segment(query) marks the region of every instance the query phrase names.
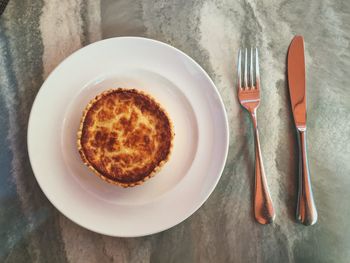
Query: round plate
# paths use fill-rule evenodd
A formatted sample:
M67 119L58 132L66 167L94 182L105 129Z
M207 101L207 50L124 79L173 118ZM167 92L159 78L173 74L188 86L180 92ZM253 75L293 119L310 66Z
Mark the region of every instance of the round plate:
M226 160L228 149L228 123L224 106L215 86L203 69L187 55L173 47L155 40L133 37L122 37L100 41L85 47L76 52L63 61L50 75L41 88L34 102L30 116L28 131L28 147L31 164L39 185L52 204L74 222L90 230L107 235L127 237L149 235L169 228L183 221L198 209L210 195L219 180ZM96 176L83 164L78 153L76 143L80 119L83 111L88 102L104 90L117 87L134 88L144 91L153 96L167 111L174 124L175 137L173 150L169 160L157 175L143 184L132 188L123 188L106 183Z

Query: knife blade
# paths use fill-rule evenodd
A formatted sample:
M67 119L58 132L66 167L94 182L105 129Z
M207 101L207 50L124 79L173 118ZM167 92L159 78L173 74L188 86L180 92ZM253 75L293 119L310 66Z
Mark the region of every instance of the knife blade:
M305 77L305 68L304 45L303 36L296 36L292 41L288 53L288 77L290 96L292 105L292 109L295 123L297 129L302 129L306 128L306 100Z
M317 212L313 196L309 169L307 157L306 134L306 86L305 67L304 44L304 40L302 36L295 36L290 45L288 52L288 63L287 67L288 73L288 81L291 104L294 120L298 135L299 153L299 176L298 201L296 215L299 222L305 225L314 225L317 221Z

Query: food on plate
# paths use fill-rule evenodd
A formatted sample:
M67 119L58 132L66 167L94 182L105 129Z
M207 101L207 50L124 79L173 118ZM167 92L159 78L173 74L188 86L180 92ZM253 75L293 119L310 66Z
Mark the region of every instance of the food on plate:
M155 175L158 170L167 162L170 157L174 136L172 123L167 113L156 100L144 92L134 89L117 88L108 90L95 97L87 106L82 117L78 134L78 149L83 162L97 175L102 179L110 183L124 187L129 187L141 184L146 180Z

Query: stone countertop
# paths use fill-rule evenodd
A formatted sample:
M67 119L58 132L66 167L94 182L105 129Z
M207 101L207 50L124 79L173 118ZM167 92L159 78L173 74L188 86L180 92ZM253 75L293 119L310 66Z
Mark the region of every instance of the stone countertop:
M281 1L179 0L119 0L39 0L11 0L0 20L0 182L0 262L246 262L349 262L350 256L350 119L350 88L347 83L350 76L350 1L342 0ZM63 216L51 205L38 186L29 163L26 145L26 132L29 114L33 101L45 78L63 59L82 46L104 38L124 35L149 37L171 44L194 58L211 76L223 98L229 118L230 132L230 145L227 163L220 182L206 203L186 221L162 233L140 238L116 238L100 235L81 228ZM314 193L319 215L319 223L309 228L295 222L297 171L297 141L293 125L286 79L286 55L289 44L294 34L302 34L305 38L307 70L308 104L308 153ZM263 99L258 113L262 148L268 180L277 215L274 225L261 226L252 219L252 194L254 182L254 159L253 136L248 114L240 108L234 89L237 48L247 44L257 45L260 51Z

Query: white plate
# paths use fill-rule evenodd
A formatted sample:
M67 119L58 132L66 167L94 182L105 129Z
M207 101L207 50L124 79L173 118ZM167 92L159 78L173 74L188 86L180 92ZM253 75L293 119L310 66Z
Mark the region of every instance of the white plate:
M226 160L228 149L228 124L225 109L219 94L210 78L198 64L184 53L166 44L153 40L134 37L122 37L100 41L83 48L68 57L52 72L41 88L36 98L31 111L28 130L28 147L31 164L40 187L55 207L74 222L90 230L107 235L127 237L149 235L169 228L183 221L198 209L210 195L219 180ZM175 134L173 151L170 160L156 176L140 186L125 189L106 183L94 175L83 165L76 148L76 136L82 112L89 100L104 90L117 87L136 88L145 91L155 97L168 112L174 124Z

